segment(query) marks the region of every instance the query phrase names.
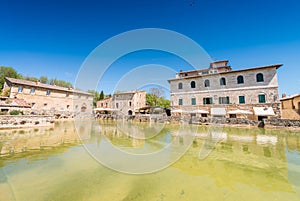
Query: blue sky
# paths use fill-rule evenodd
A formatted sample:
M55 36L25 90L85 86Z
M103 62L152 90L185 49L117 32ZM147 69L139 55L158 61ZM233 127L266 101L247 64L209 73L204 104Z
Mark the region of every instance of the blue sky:
M134 29L147 28L160 28L172 30L188 36L204 48L214 60L228 59L233 69L237 69L279 63L285 64L282 68L278 70L279 86L279 92L290 94L300 93L300 65L299 49L300 45L300 2L296 0L178 0L144 0L74 1L69 0L63 1L54 0L50 1L20 0L0 0L0 65L11 66L24 75L37 76L45 75L73 82L84 60L92 50L104 41L120 33ZM119 66L111 69L109 78L99 88L110 94L113 89L108 83L118 79L124 73L137 65L145 64L154 60L165 65L170 65L175 69L190 69L187 64L169 55L156 52L145 53L128 55L128 58L116 62Z

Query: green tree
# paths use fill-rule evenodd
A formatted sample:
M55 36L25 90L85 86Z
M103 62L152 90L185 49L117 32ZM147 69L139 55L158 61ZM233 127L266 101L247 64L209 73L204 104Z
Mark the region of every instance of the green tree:
M48 84L48 80L49 81L47 76L41 76L40 78L40 82L46 84Z
M163 90L159 88L151 88L149 93L146 94L146 104L150 106L159 106L165 108L170 108L170 101L164 98L163 94L164 94Z
M0 92L2 92L5 80L5 77L16 78L20 77L19 76L19 75L16 70L11 67L9 67L1 66L0 69Z
M103 100L104 98L104 94L103 90L102 90L99 96L99 100Z
M88 90L88 93L90 93L94 95L93 102L93 106L96 107L97 107L97 101L101 100L100 99L100 95L97 91L93 90Z

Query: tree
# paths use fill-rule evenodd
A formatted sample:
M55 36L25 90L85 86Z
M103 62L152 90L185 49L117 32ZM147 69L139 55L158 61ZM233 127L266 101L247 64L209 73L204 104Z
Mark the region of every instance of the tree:
M147 105L152 106L159 106L165 108L169 108L170 106L170 101L166 99L163 97L164 91L160 88L151 88L149 93L146 94L146 101Z
M49 81L47 76L41 76L40 78L40 82L46 84L48 84Z
M16 71L16 70L11 67L9 67L1 66L0 69L0 92L2 92L5 80L5 77L16 78L20 77L19 76L19 75Z
M90 93L94 95L93 102L93 106L96 107L97 107L97 101L101 100L100 99L100 95L97 91L93 90L88 90L88 93Z
M99 100L103 100L104 98L104 94L103 90L102 90L99 96Z
M151 88L150 90L150 94L155 95L153 96L154 102L154 106L157 106L157 103L159 98L164 95L164 93L162 89L163 88Z

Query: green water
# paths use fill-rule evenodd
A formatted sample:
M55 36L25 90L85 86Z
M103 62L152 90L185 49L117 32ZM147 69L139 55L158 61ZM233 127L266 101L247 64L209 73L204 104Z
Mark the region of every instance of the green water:
M112 122L96 122L100 125L93 132L89 132L89 123L85 123L78 130L82 139L78 138L73 122L63 122L57 124L52 128L46 128L0 131L0 200L6 201L13 200L23 201L64 200L74 201L79 200L121 201L164 200L185 200L189 201L208 200L290 200L300 200L300 133L295 131L230 128L217 127L216 132L210 127L187 127L195 132L196 136L187 152L176 162L167 168L151 174L139 175L124 174L107 168L94 159L87 151L82 144L98 147L103 145L103 142L109 142L123 150L141 154L158 150L164 147L168 143L185 144L185 138L178 133L181 125L152 125L150 129L146 123L133 125L145 132L141 136L129 137ZM153 131L158 132L156 136L146 136ZM123 126L132 126L132 124L124 122Z

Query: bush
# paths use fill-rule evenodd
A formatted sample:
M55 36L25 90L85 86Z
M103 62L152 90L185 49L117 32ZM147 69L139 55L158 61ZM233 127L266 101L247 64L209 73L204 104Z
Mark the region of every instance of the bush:
M10 110L10 115L17 115L22 114L23 116L23 111L17 110L12 110L11 112Z

